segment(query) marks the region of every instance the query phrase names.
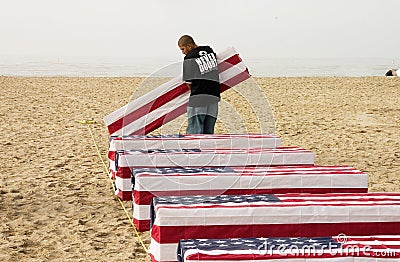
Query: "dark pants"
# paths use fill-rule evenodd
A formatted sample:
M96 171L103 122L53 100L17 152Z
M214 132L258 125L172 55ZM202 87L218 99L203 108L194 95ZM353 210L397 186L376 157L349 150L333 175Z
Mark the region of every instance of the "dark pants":
M206 106L198 107L194 107L188 106L187 110L188 118L188 126L186 130L186 134L214 134L214 127L217 119L218 111L218 101L217 103L213 103Z

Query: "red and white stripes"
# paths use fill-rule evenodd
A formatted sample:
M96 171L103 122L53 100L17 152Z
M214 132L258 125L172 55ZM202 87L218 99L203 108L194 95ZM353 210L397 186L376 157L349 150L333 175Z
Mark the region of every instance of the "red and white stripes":
M197 173L186 173L178 169L179 173L160 173L148 171L139 171L133 174L135 184L132 185L131 179L125 179L126 184L121 186L116 183L119 196L130 200L133 192L133 220L135 225L140 232L150 230L150 207L152 199L159 196L183 196L206 195L227 195L252 194L305 193L341 193L345 192L360 193L366 193L368 189L368 175L351 167L337 166L267 166L265 167L237 167L229 168L232 172L220 173L215 173L208 171L201 171Z
M113 136L141 135L146 134L156 129L166 123L185 113L190 92L187 86L182 80L182 76L178 76L173 79L149 92L144 96L138 98L130 102L123 107L104 117L103 119L108 128L110 135ZM247 69L234 48L229 48L217 55L219 66L221 89L222 92L242 82L250 77Z
M363 194L282 194L272 195L277 198L265 201L250 201L255 196L263 195L235 196L226 196L233 199L229 202L220 203L211 197L159 197L153 207L154 220L151 232L152 239L149 251L154 261L177 261L176 253L179 240L198 238L203 239L265 237L318 237L338 235L342 233L355 236L400 234L400 193L367 193ZM186 202L196 198L201 200L191 204ZM176 202L169 202L172 198Z
M354 168L343 166L314 166L314 152L295 146L281 146L281 139L273 135L191 135L143 136L185 112L189 96L189 88L178 76L105 117L104 120L112 137L108 154L111 172L115 179L116 193L123 200L133 199L133 221L139 231L149 230L152 220L150 254L153 261L175 261L178 242L183 239L251 238L264 237L304 237L333 236L342 233L355 236L385 234L400 234L400 193L368 193L368 175ZM230 48L217 55L222 92L250 77L247 69L234 49ZM382 261L378 260L352 260L348 258L324 257L331 261ZM298 261L322 262L326 260L305 257ZM235 261L231 253L221 260ZM202 171L192 171L203 167L209 168ZM399 236L394 240L398 248ZM362 241L353 237L353 243ZM205 257L212 253L207 251Z

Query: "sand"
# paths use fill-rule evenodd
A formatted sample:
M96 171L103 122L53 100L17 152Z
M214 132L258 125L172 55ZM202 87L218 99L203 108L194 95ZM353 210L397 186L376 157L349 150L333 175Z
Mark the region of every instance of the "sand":
M136 87L142 82L141 78L0 77L1 107L0 113L1 123L0 143L2 150L0 157L0 261L148 261L122 208L114 196L110 182L92 140L90 129L104 161L108 146L108 134L101 118L127 103ZM227 91L223 96L216 132L258 132L276 129L276 133L282 137L284 145L296 145L313 150L316 154L316 165L349 165L369 173L369 191L400 191L400 78L370 77L344 78L338 77L303 78L257 78L245 89ZM184 131L186 122L184 116L157 133ZM78 123L85 119L93 119L96 123L89 126ZM140 236L149 245L149 233L144 233ZM130 213L130 203L125 203L126 207ZM265 122L273 121L276 128Z

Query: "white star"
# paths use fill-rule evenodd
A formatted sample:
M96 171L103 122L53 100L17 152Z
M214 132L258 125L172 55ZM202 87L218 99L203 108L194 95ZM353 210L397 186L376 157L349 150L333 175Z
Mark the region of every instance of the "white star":
M312 243L313 242L320 242L317 240L313 239L309 239L305 241Z
M288 241L284 239L278 239L274 241L277 241L275 242L282 243Z
M258 240L268 240L268 238L255 238Z
M292 242L292 244L303 244L305 242L299 241L296 241Z

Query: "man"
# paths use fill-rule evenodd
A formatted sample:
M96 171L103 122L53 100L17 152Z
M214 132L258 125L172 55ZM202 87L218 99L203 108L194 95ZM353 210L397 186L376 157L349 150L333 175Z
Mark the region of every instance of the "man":
M218 103L220 100L220 90L218 66L216 55L210 46L197 46L191 36L183 35L178 41L178 45L180 49L185 56L183 66L183 81L185 81L190 89L190 96L187 110L188 118L188 126L186 132L188 134L213 134L218 112Z
M400 69L392 69L388 71L387 71L385 75L386 76L400 76Z

